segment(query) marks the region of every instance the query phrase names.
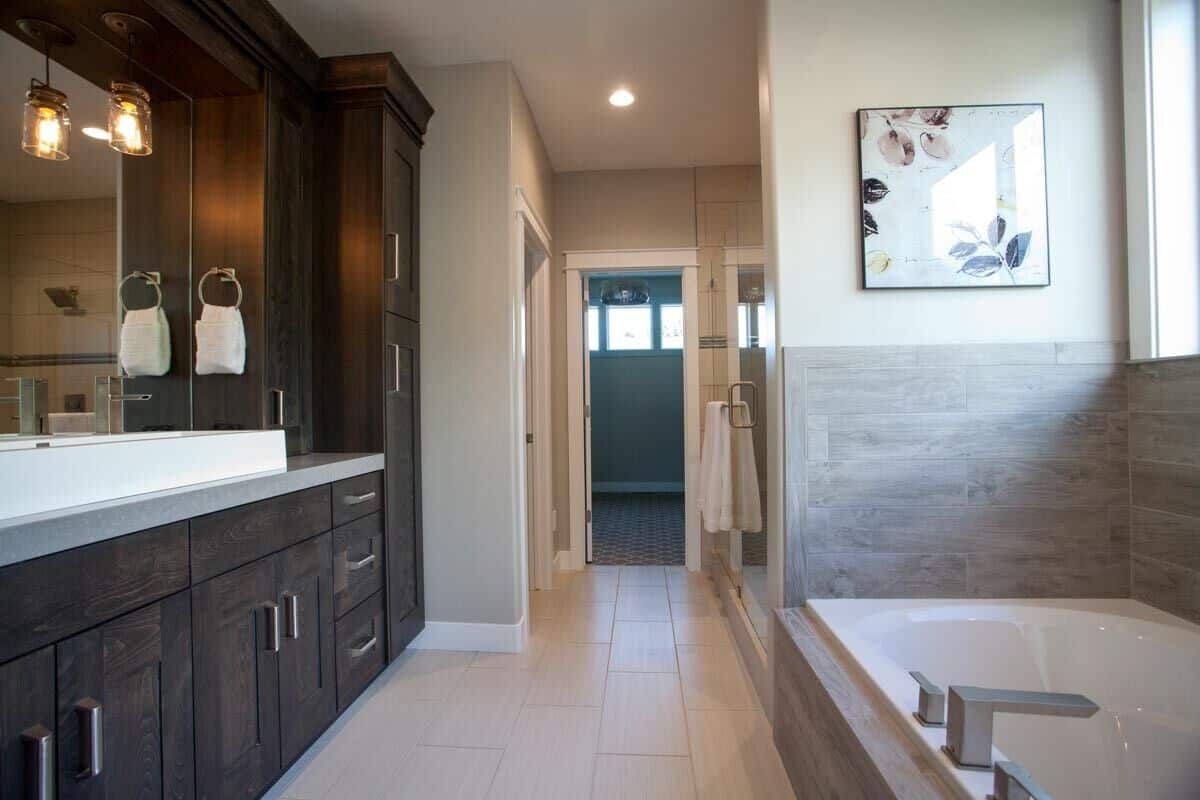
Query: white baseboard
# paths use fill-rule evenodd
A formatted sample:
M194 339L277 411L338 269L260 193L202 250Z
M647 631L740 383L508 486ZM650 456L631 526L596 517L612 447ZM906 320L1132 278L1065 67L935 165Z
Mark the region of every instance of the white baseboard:
M516 624L497 624L426 621L424 628L408 647L415 649L517 653L522 651L526 641L528 627L524 619Z
M592 490L595 493L684 493L684 482L628 482L614 481L612 482L593 482Z
M553 570L555 574L570 570L570 550L560 550L555 553L553 561Z

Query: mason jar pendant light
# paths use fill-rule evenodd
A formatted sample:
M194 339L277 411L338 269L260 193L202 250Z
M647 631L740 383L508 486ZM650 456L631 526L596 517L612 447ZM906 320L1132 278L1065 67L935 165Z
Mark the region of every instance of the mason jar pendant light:
M60 161L69 159L70 128L71 124L66 94L50 86L49 81L50 50L53 45L68 45L75 39L67 30L48 22L32 19L20 19L16 24L25 35L41 44L45 59L45 80L31 79L24 108L22 135L22 149L29 154L42 159Z
M150 98L145 88L132 79L132 54L135 41L146 42L154 38L154 28L147 22L138 17L118 12L110 12L102 15L102 20L109 29L125 37L127 45L126 56L126 80L115 80L111 83L108 103L107 126L110 147L123 154L138 156L150 155L153 149Z

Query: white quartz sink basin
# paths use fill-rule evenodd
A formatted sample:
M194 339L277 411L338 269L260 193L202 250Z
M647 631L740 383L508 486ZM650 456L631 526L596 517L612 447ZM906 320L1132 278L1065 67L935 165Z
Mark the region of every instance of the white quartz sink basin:
M210 431L138 433L105 435L65 435L0 439L0 520L7 519L208 482L286 469L285 435L282 430L261 431Z

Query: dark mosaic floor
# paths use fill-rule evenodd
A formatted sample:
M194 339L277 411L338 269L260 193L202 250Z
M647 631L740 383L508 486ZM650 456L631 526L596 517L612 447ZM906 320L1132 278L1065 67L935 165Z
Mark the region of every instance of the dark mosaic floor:
M680 493L598 493L593 495L593 563L604 565L676 565L684 563L684 496Z

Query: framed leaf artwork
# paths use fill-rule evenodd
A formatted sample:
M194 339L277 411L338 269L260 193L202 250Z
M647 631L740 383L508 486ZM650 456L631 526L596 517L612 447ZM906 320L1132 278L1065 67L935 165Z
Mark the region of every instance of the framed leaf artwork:
M1044 125L1044 107L1040 104L859 109L858 114L863 251L862 261L863 285L865 289L926 288L1042 287L1050 284Z

